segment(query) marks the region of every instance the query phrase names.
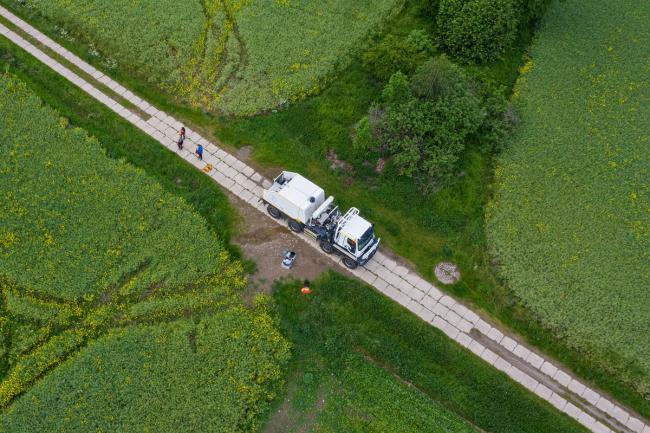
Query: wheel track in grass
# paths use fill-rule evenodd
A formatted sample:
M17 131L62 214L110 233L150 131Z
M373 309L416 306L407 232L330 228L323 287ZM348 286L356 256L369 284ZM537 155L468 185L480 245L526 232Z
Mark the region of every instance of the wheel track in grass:
M47 298L63 307L73 305L81 309L72 323L64 325L54 323L49 328L48 332L32 345L17 354L18 363L8 368L6 376L0 383L0 390L5 381L9 380L13 370L22 366L20 361L31 360L45 366L27 380L20 380L20 389L12 393L0 395L6 401L0 401L0 408L9 406L13 401L29 389L33 384L73 356L90 343L113 330L141 325L155 325L172 322L184 318L194 317L228 308L231 304L228 293L213 296L208 293L201 293L201 301L191 308L186 305L181 309L165 310L151 309L157 313L154 317L137 315L130 309L148 301L161 301L179 299L166 297L156 297L156 291L149 291L145 297L140 294L122 293L121 289L125 287L146 269L146 265L124 275L120 283L108 288L98 299L90 300L79 299L74 301L52 297ZM79 340L72 344L54 358L43 358L38 356L39 350L58 339L77 335ZM34 325L42 328L43 324L22 316L9 312L9 316L18 324ZM182 299L194 289L196 285L187 285L168 290L171 293L180 294ZM31 290L17 289L15 294L29 301L33 298Z
M528 347L521 338L509 336L510 332L499 327L423 279L413 271L391 259L387 254L380 252L365 267L349 271L354 275L400 304L515 381L595 433L650 433L650 425L638 415L616 402L610 397L588 386L560 365ZM208 176L239 198L262 212L266 211L260 200L263 189L271 182L244 163L191 130L187 130L186 149L178 150L176 143L176 134L182 123L156 108L55 42L1 6L0 15L21 30L19 34L0 24L0 33L132 124ZM199 160L188 150L200 144L205 147L204 160ZM133 112L115 101L118 97L128 101L138 108L139 112ZM43 44L56 53L57 60L43 53L34 43ZM66 63L82 70L91 78L87 81L72 71ZM302 234L295 234L313 248L319 249L318 245ZM112 92L100 92L92 82L105 84ZM340 261L333 256L326 256L340 266ZM281 220L271 220L282 225Z
M227 91L239 72L246 68L248 56L245 42L240 34L235 14L239 9L234 9L227 0L199 0L201 5L205 20L203 29L191 48L194 52L189 61L178 66L183 78L173 86L183 93L183 89L189 92L188 96L193 104L195 98L215 99L220 97ZM231 49L228 45L232 37L235 41L235 48L238 59L234 67L228 68L231 64ZM184 83L192 83L189 88L184 89ZM240 4L238 8L243 8L247 4ZM176 56L175 51L171 54ZM224 18L220 22L219 18Z
M236 68L232 70L219 86L216 87L215 92L219 97L223 95L230 85L230 84L235 78L238 72L243 70L247 67L248 61L248 53L245 42L239 30L239 27L232 11L228 10L227 0L220 0L228 21L231 23L232 27L231 31L237 42L239 61ZM223 59L218 69L222 71L228 58L228 52L226 48Z

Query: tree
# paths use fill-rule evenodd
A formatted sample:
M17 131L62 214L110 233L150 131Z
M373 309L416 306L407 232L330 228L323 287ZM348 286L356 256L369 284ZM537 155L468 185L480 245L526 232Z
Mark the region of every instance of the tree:
M445 57L430 60L423 65L409 81L403 73L397 73L392 76L382 92L383 104L374 106L369 113L357 126L355 147L367 150L374 149L392 157L394 165L402 175L413 178L421 184L425 192L431 192L448 182L452 178L459 159L469 138L481 126L484 115L479 99L475 94L463 72Z
M449 182L453 175L459 158L465 148L467 138L476 131L481 122L482 114L478 99L470 94L440 98L434 101L412 98L406 102L393 105L387 108L381 123L378 127L378 137L380 142L385 143L390 153L394 158L393 162L401 174L418 180L426 191L432 191Z
M515 4L515 0L440 0L437 21L439 35L442 45L454 56L466 62L473 63L483 63L493 61L499 57L505 49L509 47L515 39L518 27L519 8Z

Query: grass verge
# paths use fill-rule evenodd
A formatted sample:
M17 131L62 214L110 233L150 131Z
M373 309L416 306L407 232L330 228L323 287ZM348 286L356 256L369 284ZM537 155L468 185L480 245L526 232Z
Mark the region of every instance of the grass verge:
M369 287L335 273L328 273L312 284L313 292L310 296L300 295L299 282L285 281L276 286L274 294L280 312L284 334L294 343L294 358L291 369L289 388L297 390L288 397L290 407L308 427L300 431L351 432L394 432L449 431L437 423L440 417L420 418L417 413L422 407L437 408L439 414L465 423L455 426L461 431L479 430L494 432L583 432L582 427L458 345L449 340L446 336ZM421 405L422 398L429 401L428 405ZM286 402L281 410L287 410Z

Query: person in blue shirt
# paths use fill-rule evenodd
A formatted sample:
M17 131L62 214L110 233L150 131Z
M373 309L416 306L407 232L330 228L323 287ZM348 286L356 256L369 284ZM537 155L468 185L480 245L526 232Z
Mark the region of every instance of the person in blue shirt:
M203 152L203 147L200 143L196 149L196 152L195 152L197 156L200 160L202 160Z

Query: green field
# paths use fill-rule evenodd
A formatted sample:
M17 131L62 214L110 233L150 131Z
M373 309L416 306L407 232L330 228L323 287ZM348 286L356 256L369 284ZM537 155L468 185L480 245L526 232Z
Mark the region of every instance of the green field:
M166 0L153 2L125 0L22 1L3 0L4 4L41 15L56 23L66 38L78 38L92 45L91 55L102 58L105 67L127 71L173 96L198 108L229 114L251 114L291 102L319 92L333 74L346 66L358 49L359 43L378 30L387 17L401 6L403 0L361 0L352 2L344 0L310 1L270 0L195 0L188 2Z
M289 369L288 390L283 403L273 411L261 432L373 433L468 432L479 431L499 433L584 432L582 427L521 387L434 328L368 286L335 273L328 273L312 284L312 294L307 297L300 295L300 282L286 281L276 285L274 293L282 320L283 331L294 345L294 356ZM287 420L279 427L280 420Z
M542 431L550 425L570 426L566 431L582 431L550 408L541 404L519 387L484 365L471 354L461 350L444 336L369 289L348 280L336 277L314 286L337 292L326 309L320 304L295 324L312 320L313 314L323 309L325 316L337 317L339 311L336 305L344 305L353 293L362 293L353 310L338 319L349 330L349 317L360 317L360 309L369 308L378 312L367 335L380 335L381 328L397 326L388 318L399 317L401 331L380 337L386 339L382 346L387 348L402 340L401 334L414 336L414 340L397 350L411 350L406 357L417 361L397 376L377 363L386 361L398 366L396 351L389 357L375 353L377 361L370 361L353 351L343 354L345 369L324 362L322 355L314 354L304 357L303 349L315 346L308 339L296 338L299 353L294 363L298 368L289 372L289 389L300 388L300 393L292 401L297 405L295 431L315 431L348 432L362 431L393 432L446 431L469 432L472 422L495 427L493 431L515 432L525 417L518 417L511 423L505 414L497 411L494 419L490 421L491 411L500 406L509 413L523 414L527 411L540 411L544 414L529 423L531 431ZM118 364L128 369L140 362L157 366L159 373L155 376L151 367L146 372L130 371L118 379L120 384L128 380L136 393L150 380L157 384L155 389L178 386L181 404L185 391L180 382L186 380L207 392L220 392L209 384L198 383L184 370L166 374L172 368L163 358L168 357L191 370L201 368L183 350L182 331L192 327L182 320L169 325L164 324L138 329L133 336L119 329L114 329L91 345L71 362L65 363L10 406L11 412L0 424L9 431L24 423L26 431L43 431L50 421L71 430L106 420L115 430L130 422L142 430L143 421L161 431L166 425L165 417L154 424L148 413L140 413L141 421L129 409L120 417L111 418L110 409L121 402L94 398L112 389L106 382L116 377L109 369L100 371L92 362L107 351L121 354L124 347L130 347L134 358L121 356L102 362L102 368ZM151 143L136 129L123 126L123 122L40 64L4 42L0 40L0 60L30 83L30 87L71 118L72 123L83 126L102 138L100 143L111 155L127 159L145 168L175 194L184 196L202 209L213 230L223 230L217 218L226 218L228 214L205 206L217 192L208 192L198 179L180 169L185 164L173 156L166 167L168 151ZM67 420L61 420L61 408L70 402L68 395L57 402L58 394L47 393L48 388L65 389L81 386L84 393L93 396L90 402L74 409ZM133 323L150 321L149 309L154 307L159 311L176 301L167 296L154 303L140 303L129 308L141 319ZM522 396L525 401L521 409L517 400L497 399L495 405L488 404L496 393L488 394L489 398L474 400L489 388L505 391L507 396ZM44 319L54 314L64 321L68 310L42 308L33 314ZM428 347L419 347L420 332L431 333L430 347L442 348L431 360ZM168 332L170 348L141 341ZM315 398L324 395L327 402L322 411L314 410ZM85 384L84 378L91 374L102 378L97 384ZM285 424L278 430L269 430L268 423L261 431L293 431ZM478 376L462 374L465 368L478 371ZM444 377L439 386L427 380L436 377ZM286 295L294 294L295 285L286 285ZM487 379L479 392L474 390L474 384ZM418 374L416 364L425 362L428 366ZM39 329L28 323L24 329L25 333ZM174 411L169 406L159 405L155 410ZM52 414L46 420L36 417L36 413ZM295 298L280 302L288 309ZM144 353L130 344L147 346ZM448 365L457 365L457 370L450 374ZM306 424L311 425L313 430L298 430ZM425 385L419 392L410 384ZM365 329L356 329L355 334L362 336ZM184 183L178 185L172 180L182 178ZM218 320L223 320L224 314L215 312ZM191 185L198 190L184 189L185 184ZM461 353L449 359L446 353ZM150 350L163 352L158 358ZM349 291L335 289L349 285ZM36 398L41 404L27 403ZM432 397L432 390L443 395ZM315 411L320 415L310 422ZM221 414L224 408L213 408ZM373 420L368 428L369 416ZM447 392L455 389L453 396Z
M258 405L275 396L267 388L267 381L276 380L280 374L273 353L278 335L267 334L269 330L254 322L262 317L240 308L214 314L204 319L198 324L186 319L154 326L141 326L111 331L105 336L93 342L78 355L58 368L21 397L0 420L0 431L25 433L110 431L131 432L169 432L180 431L213 432L247 432L256 430Z
M573 1L555 3L549 13L530 52L531 59L515 91L522 124L496 169L497 194L488 212L488 231L493 250L499 260L501 273L515 292L558 336L583 353L587 360L647 397L650 393L650 291L650 143L650 65L648 57L650 2L626 0L613 3L605 0Z
M75 128L32 94L22 82L5 74L0 80L0 126L12 132L0 146L0 186L5 198L0 205L0 331L0 398L2 431L87 431L90 425L94 431L158 431L182 424L198 431L251 431L256 428L260 412L264 411L281 377L280 367L288 356L288 347L262 303L252 310L242 308L238 292L247 282L240 263L232 260L215 232L181 199L170 194L141 171L122 161L107 158L96 140L80 129ZM146 417L140 412L146 394L154 412ZM133 384L115 400L114 387ZM206 411L216 416L207 429L204 423ZM201 388L205 395L190 402L187 398ZM77 388L82 385L87 387L81 395ZM40 417L44 410L52 417Z
M582 376L648 417L650 404L638 390L637 381L623 380L612 368L626 369L638 376L638 369L610 353L584 350L555 329L540 320L540 315L521 300L519 294L501 281L495 271L497 263L488 249L485 232L484 207L492 193L493 158L481 151L481 143L470 143L460 165L462 175L454 185L425 198L414 183L399 176L389 167L381 176L358 155L353 153L351 136L355 123L367 113L368 106L380 98L381 88L372 71L356 59L319 94L277 112L246 119L218 118L191 108L161 92L155 84L142 79L137 70L128 71L123 63L115 70L106 69L101 58L90 54L91 48L86 40L67 38L53 22L26 8L14 7L16 12L96 66L105 70L144 97L188 124L205 136L213 135L232 151L237 147L253 145L253 159L271 173L282 168L303 172L336 196L343 206L357 206L375 223L385 245L412 262L421 274L434 282L433 267L439 260L452 260L461 266L462 280L447 289L489 313L527 339L529 343L550 354ZM101 143L112 157L123 158L144 169L169 191L182 196L206 218L211 228L218 231L231 226L219 222L235 219L213 183L144 136L33 59L0 42L4 47L0 62L19 69L21 78L28 81L41 97L79 125L101 138ZM472 79L504 85L507 94L514 83L533 29L525 28L513 48L498 63L464 68ZM412 0L384 27L388 32L357 48L363 52L389 34L405 39L412 30L424 30L435 39L436 30L430 14L422 12L427 1ZM331 150L351 166L343 169L332 169L327 159ZM11 0L3 0L6 4L15 5Z
M163 282L170 287L185 285L211 272L219 262L223 249L221 242L210 234L205 224L182 200L165 193L161 187L125 162L108 160L97 143L81 129L67 128L67 121L40 107L12 82L4 80L0 105L3 115L3 130L11 130L12 134L3 143L0 166L4 175L0 181L5 197L0 206L3 221L0 237L3 241L3 259L0 269L5 276L21 286L28 286L41 293L67 300L82 298L90 302L108 288L119 284L124 275L137 272L138 278L130 284L132 293L139 293L154 282ZM13 101L14 94L25 99ZM34 118L44 119L35 123Z
M308 94L302 86L312 79L324 88L320 94L273 113L247 119L217 118L189 107L186 102L205 107L206 89L203 84L214 69L210 62L186 52L189 60L178 67L164 55L154 61L145 56L164 52L148 46L142 53L134 54L142 45L159 43L175 21L191 20L193 4L179 14L157 15L159 11L131 11L112 19L129 29L125 38L110 26L84 27L112 17L115 1L105 5L105 14L93 21L48 14L17 6L21 2L2 0L32 23L130 87L207 136L211 134L235 146L254 145L253 159L262 166L302 171L335 195L343 205L361 206L362 212L374 221L386 245L411 260L422 274L433 280L433 265L443 259L460 263L463 279L448 290L478 305L530 339L531 343L550 352L581 375L613 393L615 397L647 414L649 404L631 388L641 389L634 378L643 376L638 367L610 352L592 350L584 357L586 348L574 339L554 338L567 336L566 329L554 328L555 335L537 323L540 311L523 306L495 276L484 233L483 207L491 192L492 158L481 151L481 143L470 143L461 163L462 176L453 186L424 198L416 185L388 168L381 176L351 149L351 132L356 122L367 113L368 106L380 97L381 84L354 55L374 44L349 44L355 48L335 53L342 60L325 75L320 69L293 64L287 94L275 95L273 83L261 90L257 89L259 75L244 83L242 72L236 82L242 92L218 98L220 112L250 113ZM237 219L215 184L100 105L3 39L0 43L0 64L13 68L48 105L54 106L73 123L97 135L110 157L124 159L148 172L166 191L184 198L207 222L208 227L226 240ZM380 412L372 407L393 407L390 398L371 391L361 396L350 382L365 388L374 381L396 389L394 394L419 403L421 395L401 394L403 384L386 377L386 373L362 363L363 378L350 373L332 385L346 392L334 395L335 403L325 408L319 425L332 431L354 429L335 420L351 413L351 406L367 404L368 412ZM508 94L527 42L525 36L499 63L465 69L472 78L504 84ZM385 29L403 38L414 28L435 36L432 21L417 10L424 1L411 1ZM44 305L33 314L57 323L76 318L75 312L58 306ZM30 322L15 327L23 345L31 345L49 331ZM286 48L264 43L286 36L282 31L270 38L260 37L258 52L264 55L292 52L292 40ZM319 33L306 24L296 42L308 46ZM139 29L140 17L155 16L163 30ZM331 150L353 168L332 169L327 158ZM250 17L280 23L283 30L290 27L285 18L275 12L272 16L256 15ZM281 7L296 7L296 2L263 3L267 13ZM76 2L33 2L34 6L46 9ZM123 39L124 47L134 41L131 53L110 44ZM212 22L217 27L227 21L217 10ZM150 308L164 308L175 301L164 298ZM141 317L149 317L147 303L137 307ZM244 6L236 16L256 10L252 3ZM246 24L237 17L237 31L242 35ZM438 408L422 409L437 420ZM238 63L227 55L219 65ZM158 8L179 6L170 2L160 2ZM494 431L517 431L514 424ZM239 44L234 29L228 43ZM410 412L400 420L417 422ZM634 379L621 382L623 370ZM281 77L287 64L276 63ZM306 12L319 4L304 2ZM75 7L74 12L90 13L83 7ZM19 303L21 298L8 296L9 302ZM119 57L116 68L108 55ZM173 35L181 43L186 34ZM364 411L358 416L362 423L367 418ZM61 28L72 30L72 40ZM331 29L346 21L327 24ZM190 87L181 88L173 84L184 83ZM250 34L262 25L249 27ZM465 408L467 403L458 401L458 407ZM338 67L344 72L333 77ZM362 3L348 2L350 8ZM183 32L195 31L188 25Z

